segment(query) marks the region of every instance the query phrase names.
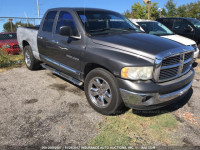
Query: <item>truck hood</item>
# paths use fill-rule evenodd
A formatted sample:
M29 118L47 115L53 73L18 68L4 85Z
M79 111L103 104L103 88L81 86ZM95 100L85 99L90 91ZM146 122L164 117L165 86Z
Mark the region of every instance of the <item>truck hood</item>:
M127 34L109 35L108 35L92 37L93 42L96 44L98 44L114 48L117 50L119 50L133 53L139 55L147 57L153 59L155 59L157 54L163 53L175 48L181 47L184 46L180 44L171 40L170 40L152 35L141 33L131 33Z
M172 40L187 46L188 45L195 45L196 43L196 42L188 38L178 35L167 35L165 36L160 36L171 40Z

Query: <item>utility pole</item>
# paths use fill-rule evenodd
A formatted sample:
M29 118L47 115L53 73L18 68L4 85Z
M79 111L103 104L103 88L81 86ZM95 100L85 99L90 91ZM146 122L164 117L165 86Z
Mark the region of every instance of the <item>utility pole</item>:
M148 20L150 20L151 16L151 0L143 0L144 3L148 5Z
M13 31L13 25L12 27L13 24L12 23L13 19L11 18L8 19L10 23L10 28L12 33Z
M148 4L148 20L150 20L151 14L151 1L149 1Z
M39 23L40 25L40 11L39 4L39 0L37 0L38 13L38 17Z

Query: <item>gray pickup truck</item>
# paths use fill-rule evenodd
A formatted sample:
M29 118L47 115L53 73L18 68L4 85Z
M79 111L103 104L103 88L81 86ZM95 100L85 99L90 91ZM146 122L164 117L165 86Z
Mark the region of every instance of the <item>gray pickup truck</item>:
M41 66L66 79L79 86L84 85L85 94L90 105L97 111L102 114L109 115L119 113L125 107L141 110L147 110L156 109L168 105L177 100L181 100L185 96L192 85L194 75L194 71L192 67L194 51L193 46L186 46L168 39L142 33L127 19L120 14L112 11L100 9L86 8L55 8L47 11L41 23L40 27L30 28L19 27L17 31L17 35L20 48L23 50L25 61L27 68L31 70L39 69Z

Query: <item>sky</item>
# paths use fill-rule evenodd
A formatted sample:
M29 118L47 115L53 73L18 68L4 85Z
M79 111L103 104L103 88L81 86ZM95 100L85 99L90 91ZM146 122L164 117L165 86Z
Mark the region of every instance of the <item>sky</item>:
M126 11L131 9L131 4L132 6L135 2L139 2L142 3L143 0L39 0L40 12L40 17L44 17L43 16L47 9L58 7L90 7L107 9L115 11L122 13ZM28 16L30 18L37 18L38 16L37 4L37 0L0 0L0 17L24 17ZM175 3L177 3L177 6L188 3L192 2L196 2L198 0L174 0ZM159 7L163 8L167 1L168 0L152 0L152 2L157 2ZM7 21L4 19L0 19L0 30L1 32L3 28L2 25Z

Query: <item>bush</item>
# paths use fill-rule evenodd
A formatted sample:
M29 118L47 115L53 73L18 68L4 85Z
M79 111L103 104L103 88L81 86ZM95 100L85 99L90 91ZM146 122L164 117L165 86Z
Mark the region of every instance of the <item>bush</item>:
M10 58L8 54L3 52L2 48L1 50L0 48L0 68L5 67L7 67L8 64L10 64Z
M16 55L10 55L4 52L3 49L0 49L0 68L10 67L13 66L18 65L22 65L24 61L23 59L23 55L22 54Z

